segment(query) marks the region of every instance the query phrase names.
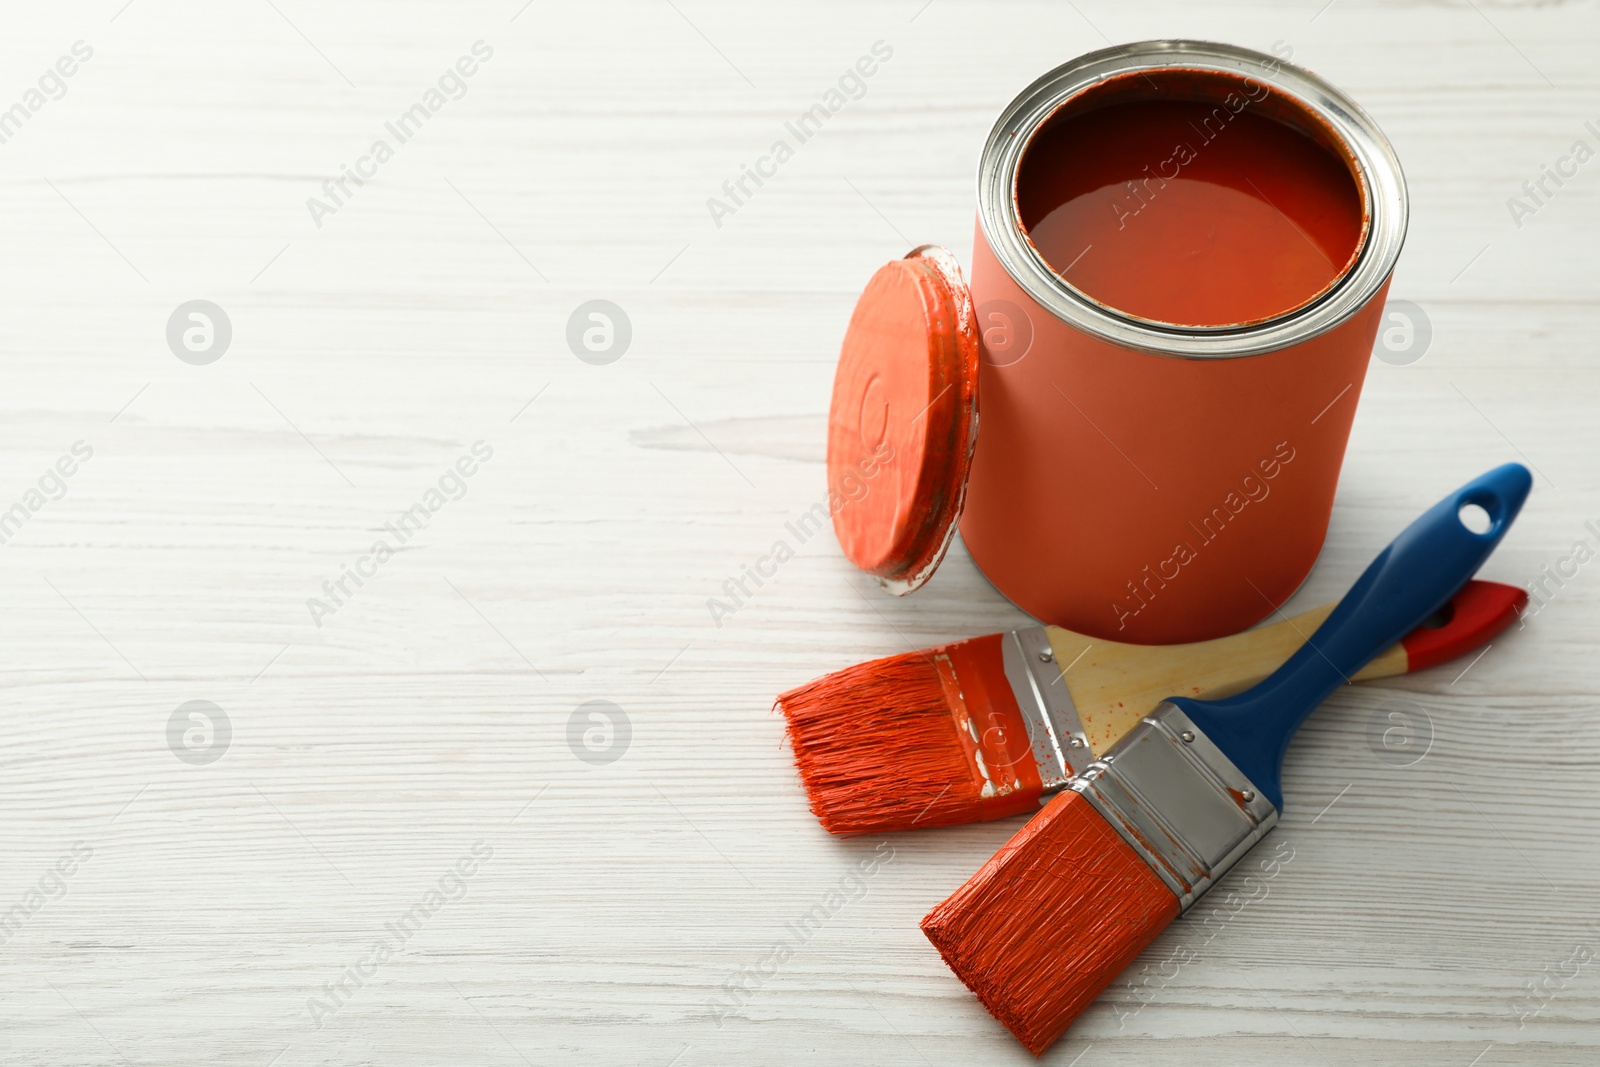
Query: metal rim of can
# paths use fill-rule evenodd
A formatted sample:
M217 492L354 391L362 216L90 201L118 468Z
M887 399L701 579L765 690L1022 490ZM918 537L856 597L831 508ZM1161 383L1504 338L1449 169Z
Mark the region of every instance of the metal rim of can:
M1405 238L1408 215L1407 185L1396 153L1373 119L1346 94L1310 71L1270 55L1235 45L1191 40L1152 40L1098 50L1073 59L1033 82L1006 107L989 134L979 162L977 192L980 226L992 252L1011 278L1042 307L1069 324L1114 345L1153 354L1194 359L1234 358L1278 351L1336 328L1364 308L1391 275ZM1349 152L1366 200L1367 234L1355 263L1327 291L1305 305L1277 317L1244 326L1196 327L1165 325L1123 314L1097 303L1062 279L1044 260L1025 235L1015 196L1018 167L1033 136L1061 107L1082 92L1114 76L1176 68L1261 79L1323 121Z

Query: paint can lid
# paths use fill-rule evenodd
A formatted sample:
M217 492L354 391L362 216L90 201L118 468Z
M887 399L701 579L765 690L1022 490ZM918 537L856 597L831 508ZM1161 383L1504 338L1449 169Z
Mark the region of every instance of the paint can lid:
M835 532L847 558L897 596L908 593L924 584L947 553L961 509L976 436L979 344L971 296L953 253L930 244L880 268L869 281L855 307L841 349L830 406L827 453L829 505Z

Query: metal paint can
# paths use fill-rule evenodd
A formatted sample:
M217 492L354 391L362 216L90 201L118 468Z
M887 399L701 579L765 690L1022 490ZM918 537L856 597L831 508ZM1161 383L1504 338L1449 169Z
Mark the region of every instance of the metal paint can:
M1274 56L1226 44L1169 40L1113 47L1078 57L1035 81L1004 110L983 147L978 174L978 216L970 289L927 305L927 318L958 324L980 349L974 403L979 425L971 452L918 475L950 481L963 541L979 570L1008 598L1037 619L1102 638L1143 643L1192 642L1236 632L1266 617L1293 594L1314 565L1325 537L1344 451L1407 220L1406 184L1393 149L1371 118L1346 95L1319 77ZM1205 92L1242 80L1264 89L1267 114L1317 140L1344 162L1359 191L1364 221L1356 253L1327 289L1298 307L1258 322L1210 327L1176 326L1121 313L1075 288L1051 267L1029 239L1018 205L1017 178L1035 136L1054 119L1108 91ZM927 550L947 528L925 544L912 581L874 571L893 592L907 592L926 578L942 553ZM930 392L927 420L954 401ZM830 469L837 438L863 446L830 424ZM855 398L842 396L836 379L835 416Z

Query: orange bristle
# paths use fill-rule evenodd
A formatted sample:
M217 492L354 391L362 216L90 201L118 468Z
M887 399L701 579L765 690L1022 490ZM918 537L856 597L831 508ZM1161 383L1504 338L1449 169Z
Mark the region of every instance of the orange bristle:
M1096 997L1179 914L1179 901L1149 866L1084 798L1073 791L1059 793L965 884L924 918L921 928L949 966L990 1012L1036 1055L1042 1055Z
M1041 790L1020 714L1001 665L999 635L992 636L873 661L844 669L780 695L775 705L786 715L789 737L812 810L829 832L848 835L951 825L1034 810Z

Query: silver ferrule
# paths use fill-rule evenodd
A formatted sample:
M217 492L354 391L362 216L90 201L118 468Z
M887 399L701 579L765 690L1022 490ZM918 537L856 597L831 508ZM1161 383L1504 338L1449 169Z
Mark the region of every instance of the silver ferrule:
M1163 703L1070 783L1147 862L1187 910L1276 824L1279 812L1175 704Z
M1093 754L1045 628L1033 627L1007 633L1001 642L1004 671L1027 727L1030 745L1045 797L1057 793L1091 765Z

